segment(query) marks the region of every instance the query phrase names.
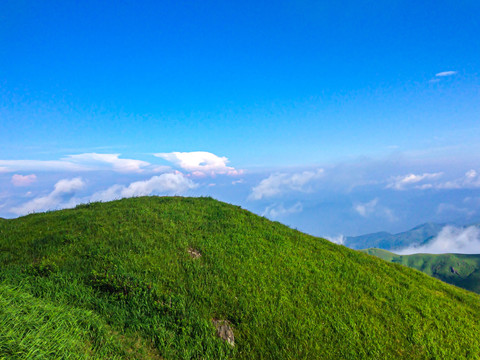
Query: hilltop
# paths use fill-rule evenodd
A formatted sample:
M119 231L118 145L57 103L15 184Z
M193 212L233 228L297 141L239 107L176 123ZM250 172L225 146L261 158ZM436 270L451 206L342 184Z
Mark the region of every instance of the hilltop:
M142 197L111 202L82 205L74 209L29 215L21 218L0 221L0 358L17 359L63 358L72 359L336 359L383 359L478 358L480 354L480 296L446 284L415 270L376 258L297 231L234 206L208 198ZM225 324L235 337L233 346L216 336L218 324Z
M371 249L360 250L390 262L401 264L418 270L443 281L480 294L480 255L476 254L424 254L398 255L382 249L378 249L371 248Z

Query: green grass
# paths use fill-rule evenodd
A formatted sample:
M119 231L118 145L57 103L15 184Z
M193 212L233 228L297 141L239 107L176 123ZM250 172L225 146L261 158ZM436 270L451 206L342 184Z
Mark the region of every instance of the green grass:
M362 251L381 258L388 261L404 265L418 270L446 282L480 294L480 255L474 254L424 254L398 255L385 250L372 248L363 250Z
M98 317L91 310L78 309L63 305L54 305L50 302L35 298L31 295L7 285L0 284L0 359L40 359L51 358L74 359L88 359L107 358L111 359L142 358L149 358L145 352L138 349L133 349L133 344L129 344L122 340L118 333L113 333L102 318Z
M85 349L85 358L110 359L113 353L120 357L179 359L410 359L478 358L480 354L480 296L441 282L417 271L395 264L304 234L241 209L209 198L143 197L112 202L83 205L75 209L31 215L12 220L0 221L0 284L34 305L28 306L19 301L8 302L8 292L4 306L9 329L0 326L0 357L10 358L9 352L21 343L31 318L59 330L52 338L44 338L38 326L31 328L28 350L46 354L44 358L69 358L61 354L83 354L76 348ZM229 320L235 335L235 348L216 337L212 319ZM70 322L62 322L61 317L44 317L35 311L72 314ZM203 255L193 259L187 250L194 248ZM69 344L62 353L56 344ZM24 319L12 315L23 309ZM97 330L88 324L99 324Z

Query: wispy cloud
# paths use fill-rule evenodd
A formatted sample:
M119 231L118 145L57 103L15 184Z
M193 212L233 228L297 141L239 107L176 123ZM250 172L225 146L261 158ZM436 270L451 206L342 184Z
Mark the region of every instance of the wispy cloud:
M66 171L70 172L87 171L95 170L95 169L80 164L76 164L71 162L59 160L45 160L47 161L39 160L0 160L0 165L2 165L4 169L4 172L31 171Z
M374 213L378 203L378 198L376 198L366 203L359 203L354 205L353 209L360 215L364 217L366 217L373 213Z
M18 187L31 185L33 183L37 180L37 176L34 174L26 175L14 174L11 179L11 182L13 185Z
M442 71L444 72L440 72L434 75L437 77L446 77L455 75L459 72L455 71Z
M226 165L229 161L227 157L221 157L209 152L201 151L197 151L193 152L181 152L161 153L157 153L153 155L162 158L172 163L179 168L200 177L210 175L208 176L213 176L217 174L238 175L242 173L242 170L237 170L233 167Z
M297 203L290 207L285 208L283 204L273 204L267 207L263 213L262 212L262 216L265 216L274 219L284 216L296 213L302 212L303 210L303 206L301 202L297 202Z
M395 221L396 217L391 209L387 207L380 205L378 198L375 198L370 201L365 203L357 203L353 205L353 210L361 216L365 218L372 216L387 218L390 221Z
M457 189L476 188L480 188L480 176L477 171L472 169L467 171L463 177L454 180L439 184L436 187L440 189Z
M58 209L59 208L65 208L72 207L76 205L72 198L76 191L81 190L85 185L84 181L80 178L75 178L71 179L63 179L57 182L54 187L54 190L45 196L36 198L26 203L16 207L11 208L9 211L18 215L23 215L34 212Z
M128 159L121 159L119 154L111 154L83 153L85 154L69 155L58 160L0 160L0 164L4 172L31 171L56 171L79 172L87 171L108 170L119 172L127 173L131 172L136 173L140 172L151 164L142 160Z
M447 253L480 254L480 228L474 226L470 226L465 228L461 228L453 226L445 226L437 236L426 244L422 246L404 248L395 252L401 254L426 253L438 254Z
M440 203L437 207L437 214L450 215L448 216L459 215L464 219L471 218L476 213L475 209L470 208L466 206L461 207L454 204L446 203Z
M88 153L82 153L84 154L70 155L61 160L71 163L89 167L94 168L100 165L109 165L113 171L125 173L134 172L142 172L144 168L150 165L149 163L141 160L131 159L123 159L119 158L120 154L110 154Z
M274 196L291 191L304 192L309 192L311 189L307 186L314 181L322 177L324 172L322 168L315 171L306 171L299 173L276 173L272 174L267 178L262 180L257 186L253 187L249 199L254 200L259 200L263 198L273 197Z

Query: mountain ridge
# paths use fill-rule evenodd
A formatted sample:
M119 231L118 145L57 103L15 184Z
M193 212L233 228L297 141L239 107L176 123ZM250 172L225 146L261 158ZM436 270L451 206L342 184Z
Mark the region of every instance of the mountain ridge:
M396 250L414 245L419 245L424 244L439 234L440 232L446 224L440 224L428 222L417 226L409 230L394 234L387 232L378 232L356 236L348 236L345 238L344 245L357 250L369 248L378 248L388 250Z

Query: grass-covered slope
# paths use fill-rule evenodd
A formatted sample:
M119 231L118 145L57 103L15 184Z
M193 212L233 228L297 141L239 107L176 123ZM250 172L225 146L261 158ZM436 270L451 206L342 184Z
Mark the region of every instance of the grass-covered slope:
M74 209L33 215L0 222L0 279L1 289L0 358L32 358L29 353L50 354L51 358L74 358L111 359L115 353L119 358L210 359L385 359L478 358L480 354L480 296L451 286L416 271L299 232L236 207L207 198L168 198L148 197L85 205ZM235 348L218 338L212 320L227 320L235 336ZM58 330L45 339L43 327Z
M366 249L361 251L381 258L387 261L401 264L421 271L429 275L451 284L461 287L474 292L480 293L480 255L476 254L424 254L398 255L385 250L372 248L374 249Z

